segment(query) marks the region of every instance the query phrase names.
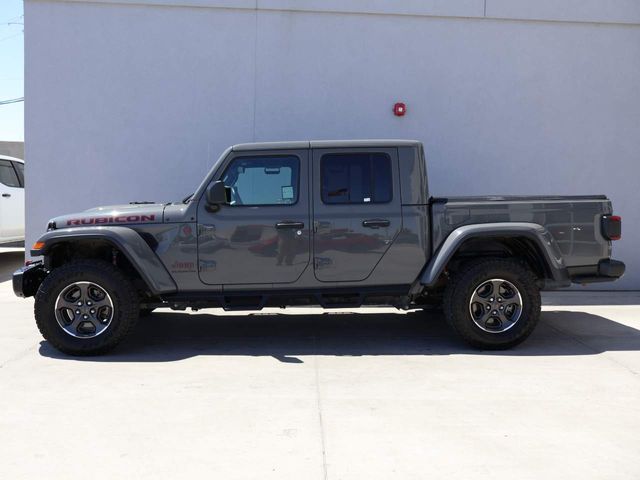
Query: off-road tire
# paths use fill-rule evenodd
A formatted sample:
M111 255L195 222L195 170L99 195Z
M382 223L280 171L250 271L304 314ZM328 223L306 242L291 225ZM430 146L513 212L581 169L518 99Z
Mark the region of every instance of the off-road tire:
M486 350L500 350L510 348L522 342L532 333L540 318L541 300L536 276L524 263L514 259L481 259L465 263L451 278L445 290L443 302L443 307L446 319L451 328L473 347ZM517 288L522 299L522 306L520 316L513 326L507 330L499 333L483 331L474 321L470 312L470 303L472 296L478 287L485 281L496 278L505 280Z
M137 293L128 277L120 270L111 264L101 260L78 260L55 269L42 282L35 297L34 312L37 326L44 338L56 349L69 355L80 356L98 355L106 353L116 347L134 327L139 315L139 301ZM58 322L55 315L56 300L61 292L71 284L84 281L97 283L108 293L113 303L113 318L103 333L91 338L76 338L65 332Z

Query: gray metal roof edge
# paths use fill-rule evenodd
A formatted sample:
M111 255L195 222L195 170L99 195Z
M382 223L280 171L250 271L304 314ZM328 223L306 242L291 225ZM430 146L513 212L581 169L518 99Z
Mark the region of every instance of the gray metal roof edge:
M309 148L310 141L283 141L281 142L267 142L245 143L233 145L233 151L240 151L261 150L265 149L272 150L299 149L304 149Z
M359 139L357 140L324 140L302 141L264 142L236 144L232 146L233 151L242 151L261 150L265 149L272 150L301 149L312 148L347 148L370 147L407 146L416 146L422 143L416 140L392 139Z
M422 143L416 140L394 139L359 139L355 140L322 140L310 141L310 148L327 148L370 147L401 146L414 146L419 145Z

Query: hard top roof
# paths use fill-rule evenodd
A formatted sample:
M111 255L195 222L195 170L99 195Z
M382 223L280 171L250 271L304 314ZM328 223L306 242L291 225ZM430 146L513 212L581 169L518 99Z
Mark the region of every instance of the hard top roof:
M304 141L272 142L245 143L232 146L233 151L270 150L301 149L314 148L341 148L376 147L419 147L421 142L414 140L382 139L364 139L360 140L326 140Z

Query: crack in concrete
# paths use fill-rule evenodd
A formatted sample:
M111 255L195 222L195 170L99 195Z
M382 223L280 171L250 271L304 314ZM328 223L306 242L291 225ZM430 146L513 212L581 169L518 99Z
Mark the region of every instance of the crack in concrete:
M317 335L314 335L314 364L315 378L316 394L318 415L320 431L322 456L323 476L324 480L328 478L326 449L325 432L322 410L321 394L319 380L318 354L317 341Z
M4 367L13 362L18 361L26 356L36 348L36 346L32 346L24 350L0 364L0 369L4 368Z

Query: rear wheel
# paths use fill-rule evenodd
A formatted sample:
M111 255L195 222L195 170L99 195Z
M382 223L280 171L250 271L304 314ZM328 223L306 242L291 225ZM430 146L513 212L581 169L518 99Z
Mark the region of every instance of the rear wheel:
M517 260L503 259L483 259L466 264L450 281L445 292L443 307L447 321L454 330L468 343L476 348L487 349L505 349L517 345L529 336L539 321L541 301L535 275L523 264Z
M138 317L138 298L134 288L127 276L113 265L100 260L83 260L70 263L54 270L43 281L36 295L34 310L37 325L43 337L57 349L70 355L95 355L104 353L115 347L133 327Z

